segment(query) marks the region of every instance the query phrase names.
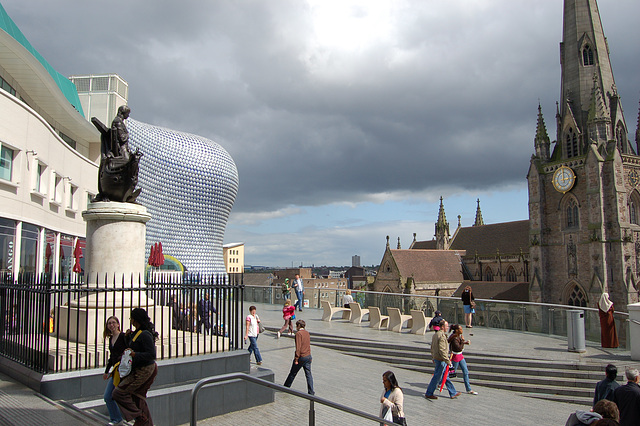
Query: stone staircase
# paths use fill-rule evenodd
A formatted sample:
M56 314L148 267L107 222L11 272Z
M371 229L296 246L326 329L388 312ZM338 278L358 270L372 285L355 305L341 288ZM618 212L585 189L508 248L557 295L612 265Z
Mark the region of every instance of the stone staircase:
M602 365L579 363L568 361L543 360L496 354L478 353L467 347L465 351L465 358L469 367L471 384L513 391L533 397L586 406L591 406L595 384L604 378L604 367L607 362L603 360ZM431 360L429 344L416 346L382 343L377 341L314 333L312 340L312 345L336 350L342 353L388 363L407 370L428 374L433 374L433 364ZM463 388L461 373L453 381L458 389ZM623 381L620 375L618 381Z

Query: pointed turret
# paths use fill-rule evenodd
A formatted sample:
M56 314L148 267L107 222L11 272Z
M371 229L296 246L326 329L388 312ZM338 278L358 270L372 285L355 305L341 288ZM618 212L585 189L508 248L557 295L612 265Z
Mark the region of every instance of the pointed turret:
M549 158L550 152L550 141L544 120L541 110L541 106L539 102L538 109L538 113L536 135L534 140L536 156L542 160L546 162Z
M482 216L479 199L477 199L477 208L476 213L475 222L473 226L480 226L484 225L484 222Z
M400 236L399 238L398 236L397 245L397 249L400 250L401 248Z
M560 46L562 75L561 87L560 116L557 141L565 144L561 158L570 158L585 154L586 148L592 141L599 145L604 145L615 136L622 153L633 153L633 149L628 143L621 102L616 92L608 47L601 22L596 0L564 0L563 40ZM595 117L602 113L599 119L603 120L608 116L606 129L600 128L604 121L600 121L600 127L592 121L592 105L594 109Z
M638 154L640 155L640 105L639 106L638 117L636 135L636 145ZM640 100L639 103L640 104Z
M439 210L438 219L435 225L436 249L441 250L448 250L449 246L450 238L449 225L447 221L444 209L443 200L442 195L440 198L440 205Z

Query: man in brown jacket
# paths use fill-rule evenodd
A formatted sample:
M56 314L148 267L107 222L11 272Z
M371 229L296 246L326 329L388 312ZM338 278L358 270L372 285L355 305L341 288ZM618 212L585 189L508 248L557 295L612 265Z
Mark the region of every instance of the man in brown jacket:
M314 395L313 378L311 372L311 364L312 360L310 348L310 336L305 328L306 324L304 320L298 320L296 323L296 327L297 331L295 337L296 350L292 366L289 374L284 384L285 387L290 387L294 380L300 368L304 368L308 391L309 395Z
M444 319L440 323L440 330L437 331L432 338L431 349L431 353L435 368L433 377L426 391L425 398L430 399L437 399L437 397L433 394L442 381L446 366L452 367L449 355L448 342L446 334L448 330L448 324ZM447 375L446 386L451 399L458 397L462 392L457 392Z

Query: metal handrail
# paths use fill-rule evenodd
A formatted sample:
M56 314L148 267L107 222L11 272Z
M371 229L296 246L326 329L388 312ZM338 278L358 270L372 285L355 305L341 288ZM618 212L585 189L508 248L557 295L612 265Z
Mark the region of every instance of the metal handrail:
M197 426L197 396L201 388L205 386L221 382L236 382L240 380L244 380L279 391L283 392L305 399L309 400L310 405L309 410L309 426L315 426L315 412L314 403L318 403L363 418L382 424L391 426L394 423L384 420L383 418L372 415L329 400L305 393L252 376L245 373L231 373L205 378L197 382L191 392L190 401L190 426Z
M521 305L539 306L544 307L566 309L564 310L577 309L588 311L597 312L597 308L571 306L569 305L554 304L534 302L502 300L495 299L473 299L477 302L495 303ZM395 293L360 290L353 289L351 293L374 294L389 296L410 297L448 300L461 301L459 297L442 296L415 294ZM323 288L322 291L339 291L343 292L347 289L341 289ZM273 286L257 286L245 285L249 288L273 288ZM628 312L614 311L614 314L622 316L628 316Z

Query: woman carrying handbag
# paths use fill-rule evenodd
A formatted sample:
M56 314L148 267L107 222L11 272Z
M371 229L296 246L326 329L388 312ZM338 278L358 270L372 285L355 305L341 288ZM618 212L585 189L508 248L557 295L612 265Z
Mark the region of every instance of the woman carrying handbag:
M404 399L402 390L399 386L396 377L392 371L386 371L382 376L383 383L385 390L380 399L382 405L381 408L380 417L387 419L389 418L389 411L394 424L407 425L403 409L403 399Z

